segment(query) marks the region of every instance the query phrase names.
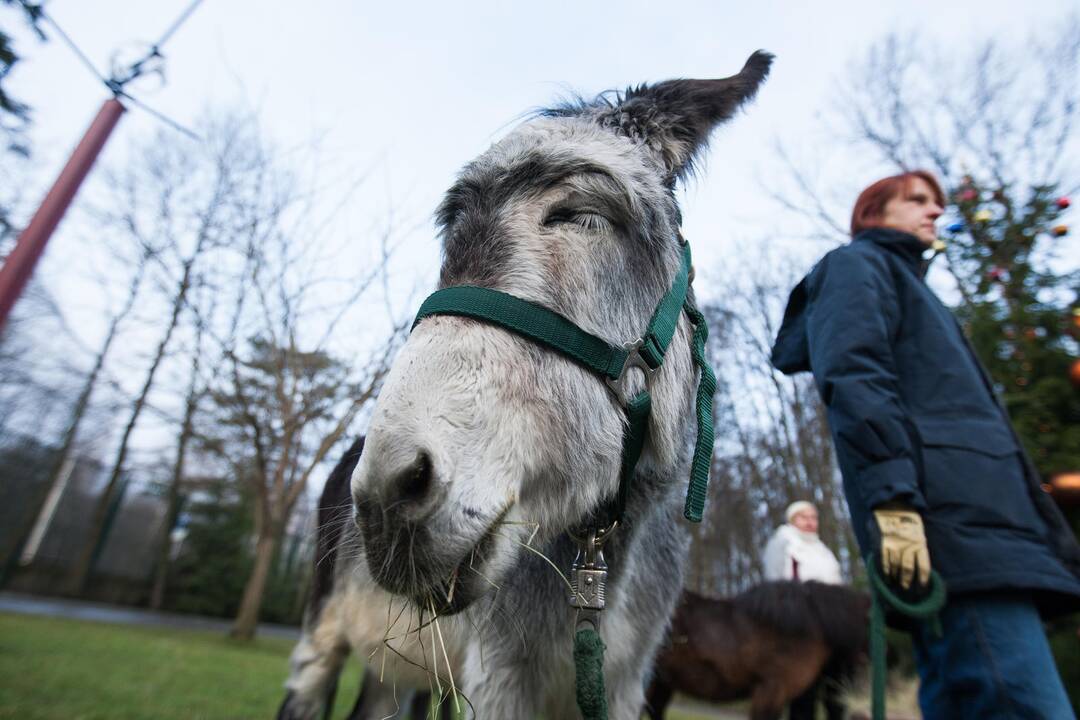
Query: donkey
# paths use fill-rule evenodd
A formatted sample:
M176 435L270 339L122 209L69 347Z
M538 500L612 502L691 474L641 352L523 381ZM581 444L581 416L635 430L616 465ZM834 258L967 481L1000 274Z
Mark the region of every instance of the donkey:
M331 715L341 670L353 652L366 664L361 692L348 716L349 720L382 720L393 717L425 720L435 680L424 668L431 665L431 650L437 646L429 635L418 633L419 620L413 610L374 583L363 560L359 534L352 520L352 503L349 480L363 451L364 437L355 440L332 471L320 496L316 547L312 585L305 611L302 634L290 657L290 674L285 684L287 692L277 714L278 720L317 720ZM460 642L448 634L453 630L447 627L448 657L458 659ZM450 718L448 703L442 703L442 716Z
M575 561L574 530L590 525L618 493L627 401L648 385L653 412L637 470L625 494L621 521L604 546L609 574L602 628L607 705L612 720L637 719L643 706L646 677L680 592L689 534L676 517L691 463L690 442L697 376L691 349L692 325L680 314L664 364L648 378L635 368L615 390L566 357L490 323L453 315L433 315L417 323L389 372L373 413L364 453L351 478L356 514L370 571L379 585L414 604L430 623L463 639L463 666L454 679L474 718L577 718L572 647L578 613L568 603L568 586L561 572ZM760 50L732 77L714 80L674 80L572 102L537 113L466 166L447 193L436 215L444 250L439 287L470 285L508 293L557 313L590 334L616 346L640 336L684 261L675 183L689 174L713 127L729 119L760 88L773 58Z

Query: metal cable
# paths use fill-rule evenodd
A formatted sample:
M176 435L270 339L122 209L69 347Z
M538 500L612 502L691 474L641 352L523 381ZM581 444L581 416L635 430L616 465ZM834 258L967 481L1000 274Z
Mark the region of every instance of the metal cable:
M161 46L165 43L186 20L203 0L194 0L189 5L166 31L156 44L152 47L156 50L159 50Z
M146 56L132 65L129 74L124 78L107 78L99 72L91 60L53 18L44 9L43 4L34 4L26 0L17 0L23 9L31 16L49 24L90 72L112 92L114 96L125 99L162 122L192 139L201 141L200 137L193 131L125 91L124 87L127 83L141 75L143 64L152 57L161 57L160 48L183 24L203 0L193 0L170 26Z
M90 72L104 84L108 85L108 81L97 69L89 58L51 16L47 14L41 5L34 5L25 0L18 0L26 12L38 18L47 23L53 28L63 41L87 68Z

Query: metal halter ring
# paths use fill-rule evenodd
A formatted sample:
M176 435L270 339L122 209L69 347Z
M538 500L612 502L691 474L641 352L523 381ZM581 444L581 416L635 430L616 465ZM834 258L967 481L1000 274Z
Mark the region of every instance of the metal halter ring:
M629 399L626 386L628 372L629 368L637 368L644 373L647 386L652 375L656 372L655 368L650 367L640 353L640 349L644 346L644 338L639 338L634 341L623 344L623 349L628 352L618 377L614 379L608 377L604 378L609 388L615 395L619 403L625 406Z

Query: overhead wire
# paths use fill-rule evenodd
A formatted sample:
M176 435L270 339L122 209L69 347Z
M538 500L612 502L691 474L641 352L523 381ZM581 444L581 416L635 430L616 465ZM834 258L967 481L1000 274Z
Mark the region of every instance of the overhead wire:
M194 0L189 5L166 31L154 46L155 49L159 49L188 18L203 0Z
M115 76L108 78L101 73L87 55L62 28L53 17L46 12L42 3L33 3L28 0L17 0L31 18L39 19L48 24L90 72L116 97L125 99L162 122L192 139L201 140L198 134L127 92L125 86L130 82L143 74L145 62L155 57L163 58L160 49L186 21L203 0L193 0L167 29L158 42L153 45L145 56L129 66L127 75L122 78Z

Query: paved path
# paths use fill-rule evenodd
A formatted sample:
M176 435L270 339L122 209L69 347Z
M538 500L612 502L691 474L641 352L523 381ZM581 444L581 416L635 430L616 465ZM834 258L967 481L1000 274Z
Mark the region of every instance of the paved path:
M137 626L159 627L227 633L231 627L231 621L192 615L158 612L136 608L75 600L55 598L0 591L0 611L26 614ZM258 635L295 640L299 637L299 628L273 624L259 624Z

